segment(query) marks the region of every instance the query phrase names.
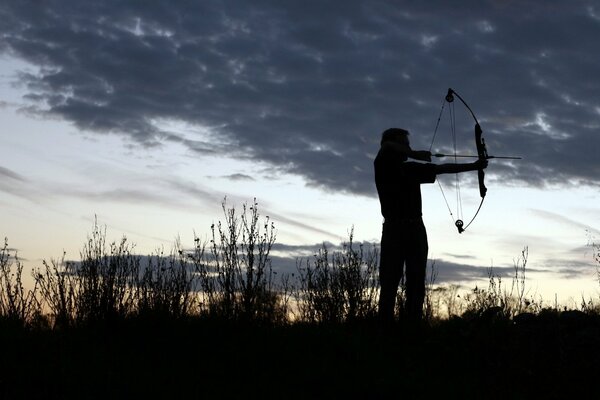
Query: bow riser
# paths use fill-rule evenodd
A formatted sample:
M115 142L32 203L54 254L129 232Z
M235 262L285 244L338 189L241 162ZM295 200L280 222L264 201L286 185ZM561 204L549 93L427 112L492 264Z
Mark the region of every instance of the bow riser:
M475 128L475 136L476 144L479 160L487 160L488 158L486 146L485 141L482 137L482 130L479 124L480 123L476 123ZM487 190L484 180L485 176L484 170L480 168L478 171L478 175L479 189L481 198L485 197Z

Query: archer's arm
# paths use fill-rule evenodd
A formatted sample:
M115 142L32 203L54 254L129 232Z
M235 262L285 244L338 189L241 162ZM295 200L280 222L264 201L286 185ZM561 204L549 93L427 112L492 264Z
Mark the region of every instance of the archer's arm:
M447 163L445 164L435 165L436 174L443 174L458 173L470 171L475 171L481 169L485 169L488 164L487 160L479 160L473 163L451 164Z
M383 148L388 148L393 151L405 154L407 157L418 160L422 161L431 162L431 152L427 151L421 151L413 150L408 146L399 143L391 142L387 142L382 145Z

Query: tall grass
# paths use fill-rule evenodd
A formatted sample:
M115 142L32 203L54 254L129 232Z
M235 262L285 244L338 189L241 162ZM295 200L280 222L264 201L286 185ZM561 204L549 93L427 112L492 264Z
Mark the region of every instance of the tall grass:
M223 202L225 221L211 226L212 238L208 247L196 237L193 250L184 250L178 239L173 250L166 255L162 248L144 258L133 253L134 246L124 237L119 241L108 243L106 239L106 228L101 228L96 221L80 255L80 262L50 260L34 271L34 277L39 293L39 303L48 310L54 326L64 327L102 321L106 322L133 316L180 318L190 316L206 316L224 319L285 322L288 313L289 287L284 276L281 283L276 285L269 255L276 236L273 223L267 217L261 225L256 201L249 207L244 204L240 216ZM2 287L13 288L4 282Z
M134 272L136 278L133 283L134 291L134 313L143 316L154 316L176 318L183 318L195 312L198 306L197 289L197 281L194 277L195 272L193 264L189 262L178 238L173 249L167 256L161 248L146 258L146 262L139 271Z
M85 323L116 320L130 315L138 304L138 286L140 257L132 253L133 247L124 236L120 241L107 244L106 237L106 228L102 229L95 220L91 234L86 241L80 254L81 262L65 261L65 253L60 260L43 261L42 267L34 270L33 275L38 289L41 308L49 310L52 322L55 326L64 327Z
M523 313L535 313L539 311L543 308L543 301L540 299L536 299L534 294L531 295L526 289L526 270L528 258L528 247L525 247L518 258L514 260L514 274L511 281L510 288L505 285L500 275L494 274L493 268L489 268L488 279L488 285L487 289L476 287L464 297L464 311L463 316L471 318L475 318L485 316L498 318L512 318Z
M28 321L33 320L39 313L39 306L36 296L36 286L31 290L25 290L23 284L22 279L23 265L20 261L15 250L11 255L11 250L8 246L8 239L5 238L4 244L0 251L0 318L8 321L12 323L23 325Z
M343 244L341 251L330 253L325 243L318 251L313 260L308 259L298 264L299 280L296 295L300 320L311 322L329 323L352 322L361 319L373 318L377 311L378 279L378 252L376 248L365 250L363 243L357 247L353 241L353 230L349 235L349 241Z
M276 238L275 226L268 216L261 222L256 199L251 206L243 205L241 215L237 214L235 208L227 208L226 203L221 203L226 221L211 225L211 235L208 254L199 238L195 238L195 250L188 255L195 267L195 273L201 289L200 315L229 319L282 323L287 320L290 294L285 275L281 277L280 282L275 282L275 276L269 255Z
M313 257L297 261L297 274L290 275L278 274L273 270L270 254L276 239L276 229L269 217L261 217L256 200L250 205L244 204L241 211L222 203L224 220L211 225L210 238L204 241L195 236L193 247L185 249L178 238L170 252L160 249L147 256L135 255L135 246L124 237L117 241L107 242L106 227L101 227L95 219L91 233L82 247L79 261L68 261L65 254L60 260L43 261L41 266L33 270L34 286L27 291L22 283L23 265L6 240L0 251L0 319L9 320L23 326L44 324L59 328L117 321L132 317L181 319L192 317L265 323L282 325L296 321L312 323L347 323L372 320L376 315L379 290L378 271L379 252L377 246L354 242L353 230L340 250L331 250L324 244ZM526 246L514 263L514 273L509 285L490 268L487 288L477 287L459 295L459 285L437 285L435 263L431 263L426 288L424 315L428 321L457 317L469 319L489 317L511 319L523 314L540 312L544 307L526 288L526 272L529 250ZM401 283L397 297L397 316L403 319L404 287ZM599 309L592 300L582 302L581 309L585 312L595 312ZM594 247L596 260L600 263L598 247Z

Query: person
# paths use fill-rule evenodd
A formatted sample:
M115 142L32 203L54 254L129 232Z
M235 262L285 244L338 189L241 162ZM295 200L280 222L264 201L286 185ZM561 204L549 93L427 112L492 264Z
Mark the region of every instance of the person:
M379 151L374 161L375 182L384 219L382 232L379 269L380 277L379 316L383 323L393 322L397 290L402 277L405 276L405 310L407 318L414 321L422 319L425 290L425 280L428 249L427 233L422 219L422 201L420 184L435 183L436 176L440 174L468 172L487 167L487 160L479 160L473 163L453 164L431 164L431 151L414 151L410 146L407 129L391 128L383 132ZM426 163L409 161L409 157Z

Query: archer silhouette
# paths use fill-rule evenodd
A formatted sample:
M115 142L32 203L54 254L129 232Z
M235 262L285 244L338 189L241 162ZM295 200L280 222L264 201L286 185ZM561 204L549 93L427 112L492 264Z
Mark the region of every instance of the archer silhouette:
M417 321L422 319L425 290L425 279L428 250L427 234L422 219L422 203L420 185L435 182L436 176L442 174L482 170L489 164L485 158L472 163L452 164L430 164L432 155L430 151L416 151L411 149L408 137L409 131L398 128L391 128L383 131L380 149L374 162L375 180L384 221L382 232L380 262L380 283L379 316L382 322L387 324L393 321L397 289L404 272L406 276L406 312L408 320ZM408 158L427 162L428 163L408 162Z

